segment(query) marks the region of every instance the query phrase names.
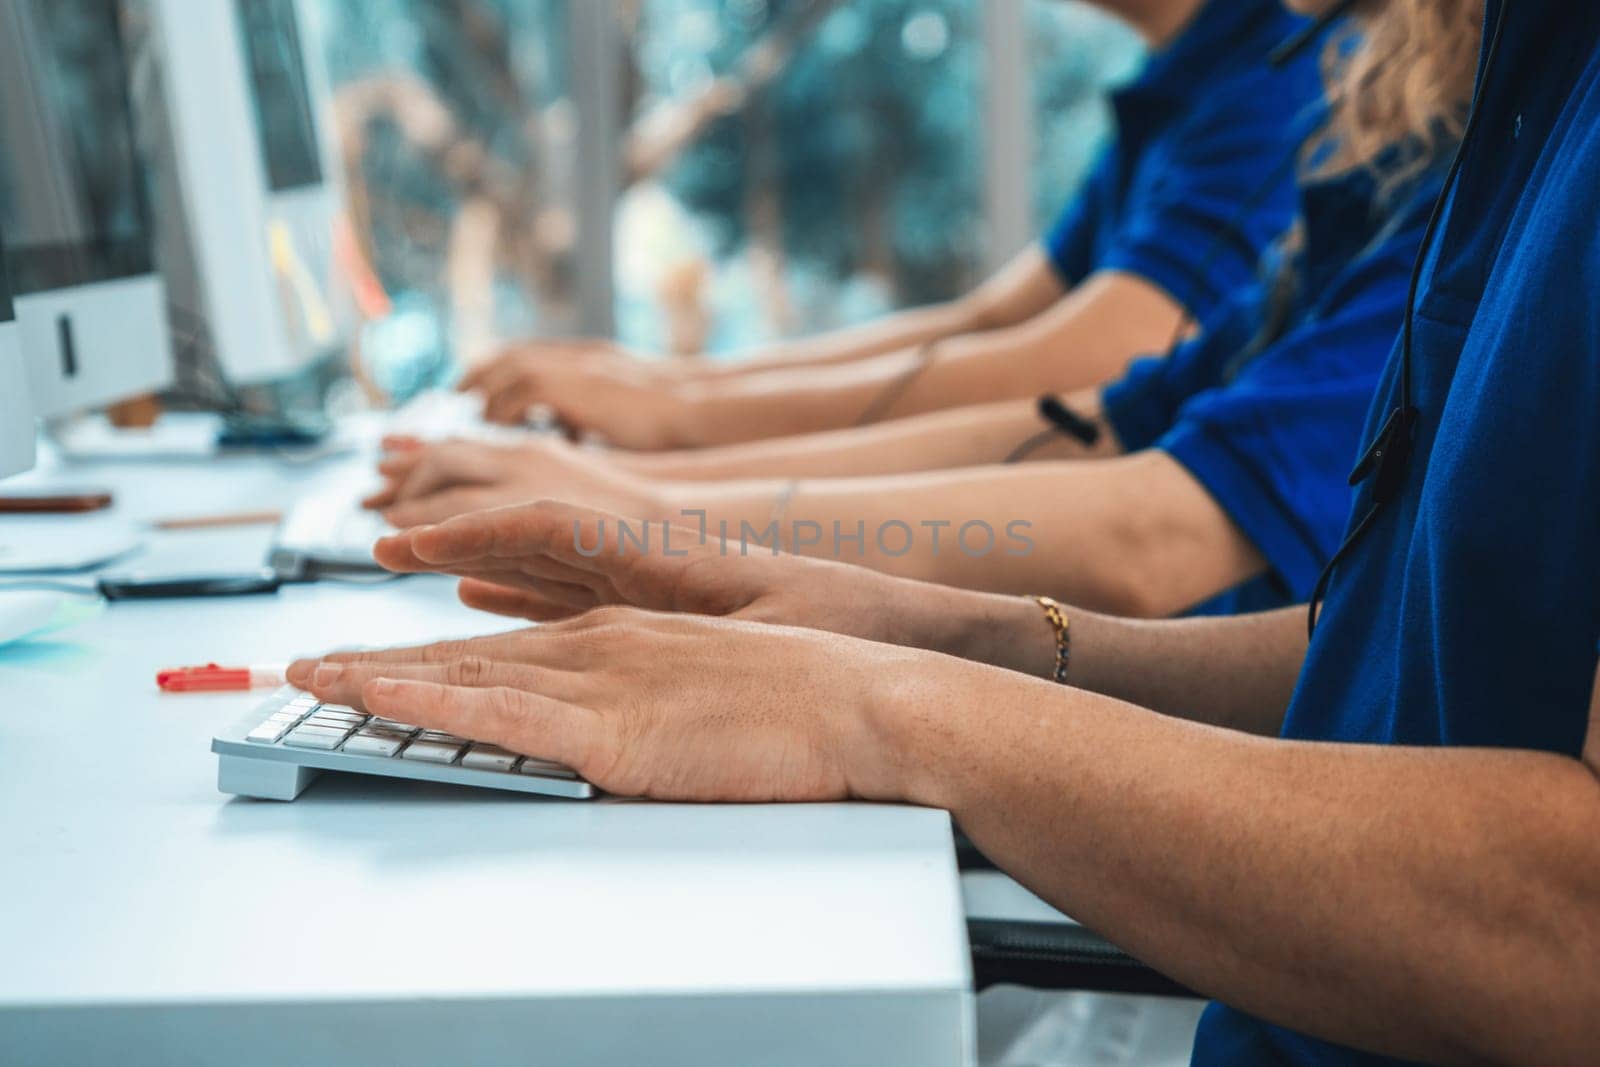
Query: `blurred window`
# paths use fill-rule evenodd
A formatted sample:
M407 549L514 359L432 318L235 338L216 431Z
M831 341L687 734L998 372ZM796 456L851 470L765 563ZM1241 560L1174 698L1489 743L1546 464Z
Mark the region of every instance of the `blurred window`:
M1026 234L1001 235L986 217L997 180L1014 184L1030 208L1021 225L1042 228L1074 191L1109 130L1104 88L1131 73L1140 53L1131 33L1082 3L1053 0L311 0L323 24L356 229L414 344L428 335L463 359L480 357L500 337L533 331L558 335L595 327L595 298L621 341L654 351L725 353L951 296L972 285ZM997 10L1028 54L999 76L1022 79L1016 137L996 137L985 111ZM598 23L615 85L585 87L580 17ZM601 226L583 225L585 197L605 196ZM610 226L610 256L586 256L580 242L602 240ZM595 166L595 151L610 153L611 166Z

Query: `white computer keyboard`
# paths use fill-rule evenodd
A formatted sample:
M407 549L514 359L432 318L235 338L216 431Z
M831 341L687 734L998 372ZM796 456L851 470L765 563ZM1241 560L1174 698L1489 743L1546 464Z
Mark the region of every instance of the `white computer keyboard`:
M370 553L376 540L396 531L376 512L359 507L363 487L347 478L336 487L304 495L289 508L275 536L268 564L289 577L305 576L318 569L380 572ZM482 420L482 398L476 395L429 390L382 418L381 426L369 429L372 448L383 433L410 435L427 440L461 437L492 443L513 443L527 440L530 434L559 432L553 422L533 422L518 428L489 425ZM375 476L364 488L373 492L379 484Z
M483 418L484 400L480 394L430 390L418 394L384 417L384 431L389 434L412 436L424 440L463 438L494 443L514 443L530 434L558 434L561 429L552 411L538 406L530 410L527 418L521 426L507 426L489 423Z
M310 565L358 570L380 570L372 556L372 548L377 540L396 531L378 512L360 507L357 492L343 488L303 497L294 503L285 515L276 534L269 564L283 574L295 573Z
M312 696L288 687L280 690L242 722L213 738L212 751L219 756L218 783L221 792L264 799L293 800L324 770L441 782L574 799L595 797L594 787L564 766L517 755L499 747L364 714L347 706L321 704Z
M413 436L426 440L435 440L470 433L484 427L482 398L478 395L440 390L430 390L417 395L384 417L385 429L388 433Z

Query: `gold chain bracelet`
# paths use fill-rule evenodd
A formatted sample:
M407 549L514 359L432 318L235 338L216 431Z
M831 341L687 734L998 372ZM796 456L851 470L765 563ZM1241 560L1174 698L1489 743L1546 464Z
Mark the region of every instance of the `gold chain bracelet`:
M1056 639L1056 653L1053 678L1056 683L1065 684L1070 660L1070 621L1061 605L1053 599L1046 596L1036 595L1031 597L1043 610L1048 621L1054 631Z

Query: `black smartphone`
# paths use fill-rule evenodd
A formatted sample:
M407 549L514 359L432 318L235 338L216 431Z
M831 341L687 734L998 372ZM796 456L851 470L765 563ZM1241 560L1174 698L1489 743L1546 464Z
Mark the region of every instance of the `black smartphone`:
M131 575L102 577L98 582L98 590L107 601L238 596L276 593L283 582L274 570L262 569L234 575L179 575L157 576Z

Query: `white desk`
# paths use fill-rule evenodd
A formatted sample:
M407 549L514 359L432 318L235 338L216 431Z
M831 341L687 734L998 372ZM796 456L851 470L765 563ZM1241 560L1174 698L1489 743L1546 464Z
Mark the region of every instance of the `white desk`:
M973 1041L962 902L944 813L882 806L712 807L560 802L415 783L326 775L294 804L234 800L217 793L209 737L259 695L158 695L152 681L157 667L209 661L268 662L344 644L417 641L506 625L460 608L447 580L424 578L373 588L295 586L272 598L115 604L89 623L35 645L0 649L0 1063L499 1063L673 1065L961 1065L971 1062ZM122 519L277 506L318 471L284 471L262 460L67 469L73 481L115 486ZM118 568L259 564L266 529L155 534L148 552ZM102 518L53 520L64 532Z

